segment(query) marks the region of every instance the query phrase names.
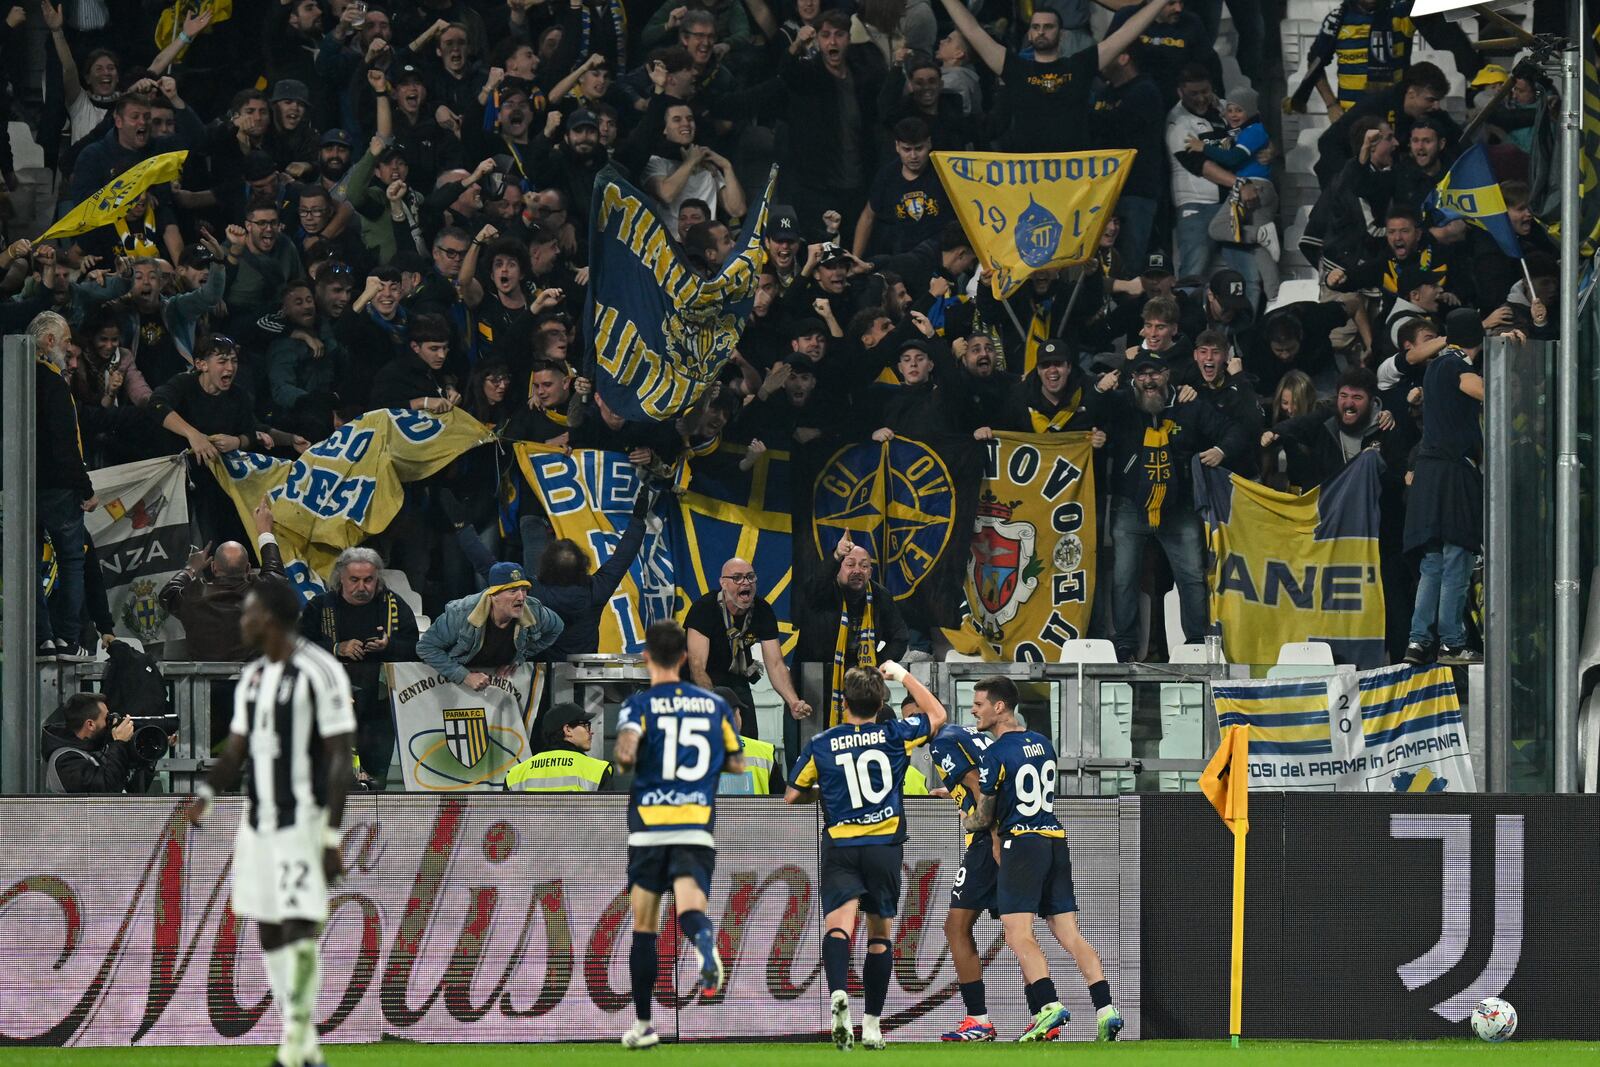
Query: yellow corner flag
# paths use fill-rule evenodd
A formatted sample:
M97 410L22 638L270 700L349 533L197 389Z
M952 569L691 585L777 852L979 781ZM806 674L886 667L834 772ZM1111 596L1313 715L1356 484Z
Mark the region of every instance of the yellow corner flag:
M109 224L125 216L128 204L152 186L173 180L179 176L189 151L183 150L153 156L132 166L60 219L38 238L35 243L55 238L74 237Z
M1248 726L1234 726L1225 731L1220 746L1201 775L1199 787L1234 835L1234 854L1230 986L1230 1032L1232 1044L1238 1047L1242 1025L1242 997L1246 847L1248 829Z
M1065 268L1086 262L1096 253L1105 224L1110 219L1136 154L1132 149L1036 155L936 151L930 158L980 263L991 271L991 285L996 299L1007 299L1031 275L1040 270Z

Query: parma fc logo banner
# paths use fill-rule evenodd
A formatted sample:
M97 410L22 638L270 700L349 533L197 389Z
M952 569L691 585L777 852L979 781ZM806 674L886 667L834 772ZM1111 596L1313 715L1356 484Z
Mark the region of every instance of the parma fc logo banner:
M919 440L898 436L884 442L868 441L840 448L827 460L814 482L811 498L812 522L809 537L819 560L829 560L843 534L868 551L874 562L873 578L897 600L906 601L926 586L930 606L953 600L966 559L966 535L971 529L983 459L982 447L967 437L952 435ZM932 616L925 622L941 622Z
M765 190L751 207L738 242L718 273L707 279L682 258L652 199L609 167L596 178L590 217L590 282L586 337L596 367L595 380L601 397L612 410L630 420L663 421L675 417L696 401L731 357L751 311L757 275L766 258L762 243L776 168L770 173Z
M1449 667L1400 665L1362 672L1342 672L1319 678L1213 682L1212 692L1220 729L1243 725L1249 727L1249 784L1252 789L1425 793L1476 791L1464 719Z
M385 530L403 504L405 484L429 477L468 450L494 440L492 432L463 410L453 410L440 416L402 409L372 411L339 429L292 461L236 450L211 463L213 473L234 502L246 530L254 529L253 510L264 494L271 498L277 539L287 574L306 600L317 594L339 553Z
M973 525L965 585L967 612L960 629L944 631L956 651L994 661L1056 662L1065 641L1079 638L1087 628L1092 603L1097 549L1093 450L1087 433L1031 434L1000 432L988 444L987 461Z
M420 792L458 792L468 790L502 790L508 770L530 755L529 730L545 679L545 665L526 663L504 678L494 674L482 692L452 683L428 666L420 663L385 663L405 790Z
M608 562L628 524L641 482L625 453L586 449L573 450L570 455L562 448L529 442L514 444L518 464L529 491L523 507L531 499L549 518L556 538L568 538L584 548L594 570ZM645 630L651 622L673 617L675 590L670 544L658 521L651 520L638 555L613 592L601 620L598 652L605 654L637 653L642 650Z
M166 456L90 471L96 495L103 502L99 508L84 515L86 530L95 546L117 635L136 637L145 645L183 638L183 625L160 605L157 596L170 577L184 566L191 546L185 463L181 456Z
M1211 576L1211 605L1229 662L1250 664L1275 663L1282 643L1320 640L1331 645L1336 661L1366 668L1384 663L1385 610L1379 562L1379 456L1371 450L1363 452L1332 480L1302 496L1280 492L1195 461L1193 471L1196 504L1206 522L1215 567Z
M979 261L991 270L994 296L1005 300L1035 271L1068 267L1089 261L1097 249L1103 228L1112 214L1136 154L1132 149L1034 155L935 151L930 158Z
M673 560L672 569L678 592L676 613L680 620L697 598L719 588L720 569L728 559L736 557L751 563L757 576L757 595L769 602L776 614L784 652L792 652L797 632L791 620L790 599L794 567L789 453L773 449L759 453L749 471L739 469L746 448L726 441L713 454L688 459L680 479L681 492L668 525Z

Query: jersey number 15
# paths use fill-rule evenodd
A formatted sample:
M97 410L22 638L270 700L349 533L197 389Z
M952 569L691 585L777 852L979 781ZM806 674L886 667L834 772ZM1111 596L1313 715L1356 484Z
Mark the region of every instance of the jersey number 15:
M659 719L658 724L665 737L662 758L661 774L663 778L678 781L701 781L710 769L711 751L709 732L712 720L702 718L680 719L670 716Z

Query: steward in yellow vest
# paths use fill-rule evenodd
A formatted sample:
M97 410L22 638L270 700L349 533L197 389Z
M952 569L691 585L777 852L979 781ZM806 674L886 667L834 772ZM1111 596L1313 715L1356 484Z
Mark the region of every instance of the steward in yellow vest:
M743 718L754 713L752 709L744 707L739 696L731 687L719 686L712 691L722 697L733 709L736 728L740 730L744 759L744 770L736 774L724 773L721 777L718 789L719 795L739 794L750 795L783 795L785 784L781 766L777 765L775 746L771 743L743 735Z
M593 727L587 711L575 703L565 702L551 706L547 714L544 736L550 739L544 750L514 766L507 774L505 788L512 792L547 793L598 792L606 789L612 776L612 766L608 761L588 755Z

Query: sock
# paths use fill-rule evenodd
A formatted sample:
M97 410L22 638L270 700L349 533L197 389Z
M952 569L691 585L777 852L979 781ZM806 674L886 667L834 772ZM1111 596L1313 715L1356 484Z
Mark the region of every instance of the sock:
M830 993L847 989L851 941L842 930L834 929L825 934L822 950L823 962Z
M292 1023L292 1007L290 1000L293 964L293 946L281 946L276 949L262 951L271 990L280 1012L280 1042L276 1060L286 1067L299 1067L299 1048L289 1040Z
M629 962L633 998L637 1020L647 1023L651 1020L652 1008L652 996L658 973L658 934L635 931L630 949Z
M297 950L291 998L295 1003L298 1028L297 1041L302 1063L307 1064L321 1063L321 1059L316 1022L316 1005L321 986L320 955L318 939L312 937L296 942L294 946Z
M1027 986L1025 991L1030 1009L1035 1014L1048 1005L1059 1001L1052 979L1047 976Z
M692 943L700 953L703 961L709 962L715 947L715 937L712 923L702 910L685 911L678 916L679 927L684 937Z
M868 939L868 952L863 968L865 1015L876 1018L880 1016L885 1002L893 966L891 943L888 939ZM872 948L882 946L885 951L873 953Z
M960 983L960 993L968 1016L981 1021L987 1018L986 995L983 981L980 977L979 981Z
M1089 985L1088 989L1093 1005L1098 1010L1112 1005L1112 998L1108 981L1103 980Z

